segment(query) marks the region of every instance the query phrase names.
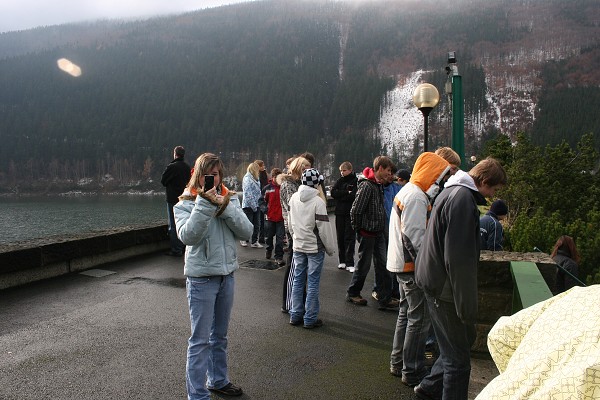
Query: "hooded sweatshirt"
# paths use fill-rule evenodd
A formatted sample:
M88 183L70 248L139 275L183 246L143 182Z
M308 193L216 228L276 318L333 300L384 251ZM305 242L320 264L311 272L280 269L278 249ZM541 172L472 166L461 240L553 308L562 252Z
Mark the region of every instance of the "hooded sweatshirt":
M412 273L415 269L414 262L423 240L431 207L431 198L428 194L435 197L441 181L450 169L449 163L441 157L431 152L427 152L420 155L415 164L412 175L410 180L395 197L390 219L388 248L386 268L390 271L396 273Z
M293 249L295 252L310 253L316 253L325 250L328 255L332 255L336 246L334 238L333 228L329 220L325 203L319 195L319 191L306 185L301 185L296 193L291 196L289 203L289 217L290 223L289 228L293 238Z
M435 201L432 209L428 227L416 260L415 273L415 282L428 295L442 301L454 303L457 315L464 323L475 323L477 316L477 268L480 254L479 215L478 204L485 204L485 198L479 193L471 176L465 172L460 170L446 182L444 189Z

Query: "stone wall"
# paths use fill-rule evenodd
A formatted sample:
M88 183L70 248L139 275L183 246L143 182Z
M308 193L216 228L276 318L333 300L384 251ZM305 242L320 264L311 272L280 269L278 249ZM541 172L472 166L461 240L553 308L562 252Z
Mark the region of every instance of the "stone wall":
M472 351L487 353L487 334L496 321L502 316L512 315L512 301L513 285L510 265L510 261L528 261L535 262L550 289L554 291L556 267L549 255L542 253L523 253L482 251L478 271L478 306L477 338Z
M49 240L41 240L13 245L0 246L0 289L7 288L92 268L99 265L120 260L131 257L169 249L169 244L166 225L135 228L127 228Z

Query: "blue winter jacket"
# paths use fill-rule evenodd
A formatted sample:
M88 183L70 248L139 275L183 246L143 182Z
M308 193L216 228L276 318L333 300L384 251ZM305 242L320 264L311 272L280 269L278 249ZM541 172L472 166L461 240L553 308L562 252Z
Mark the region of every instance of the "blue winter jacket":
M253 226L240 207L237 195L230 196L230 202L221 215L216 216L218 207L207 200L198 195L195 200L187 199L182 200L174 206L174 213L178 238L186 245L184 275L192 277L217 276L227 275L239 268L237 260L237 240L247 240L252 236Z
M503 251L503 247L502 243L503 239L503 228L495 213L489 211L484 215L480 219L481 250Z
M259 203L259 199L261 198L261 190L259 181L253 177L253 175L248 171L243 178L242 182L243 194L242 204L242 208L251 208L255 212L257 211Z

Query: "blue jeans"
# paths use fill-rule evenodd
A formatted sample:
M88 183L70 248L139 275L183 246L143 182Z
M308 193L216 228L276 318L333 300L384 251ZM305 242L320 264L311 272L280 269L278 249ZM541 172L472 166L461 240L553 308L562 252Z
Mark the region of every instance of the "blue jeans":
M386 241L383 232L374 237L357 235L357 239L359 243L358 256L358 261L350 285L347 290L348 295L352 297L359 296L364 286L365 280L370 269L371 262L373 259L375 272L375 280L378 291L379 304L383 306L387 305L391 297L392 283L391 274L386 270L387 252Z
M260 212L258 208L255 212L251 208L247 207L242 209L249 220L253 225L253 231L250 243L254 243L258 242L258 238L260 225Z
M399 313L396 325L391 356L391 367L401 367L404 379L411 384L418 384L427 373L425 365L425 344L431 324L424 293L414 282L414 273L397 273L396 278L399 284L400 292L400 302Z
M267 233L266 237L267 251L272 251L274 247L275 260L283 259L284 250L283 249L283 243L285 232L284 222L282 221L276 222L267 220L265 223L265 228ZM273 246L273 238L275 235L275 246Z
M310 325L316 322L319 311L319 290L320 280L324 259L324 250L317 253L305 253L293 251L293 256L295 267L293 284L292 289L292 307L290 311L290 321L295 322L304 319L304 325ZM303 301L305 284L307 281L306 302Z
M470 349L476 338L475 328L474 324L464 324L457 315L454 302L441 301L426 294L428 307L440 351L440 355L434 364L430 373L420 383L421 388L436 398L446 400L467 399L471 367L470 362Z
M168 231L170 242L170 248L173 253L183 254L185 250L185 245L181 242L177 236L176 228L173 209L176 203L167 203L168 213Z
M197 277L187 277L186 284L191 326L191 335L188 341L186 372L186 383L188 395L188 400L207 400L211 397L207 388L221 388L229 383L227 368L227 333L234 296L234 274L224 276Z

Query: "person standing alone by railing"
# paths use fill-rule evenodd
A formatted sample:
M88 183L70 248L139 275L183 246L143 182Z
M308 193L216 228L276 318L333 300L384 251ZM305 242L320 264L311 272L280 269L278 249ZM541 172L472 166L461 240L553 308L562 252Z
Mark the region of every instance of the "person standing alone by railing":
M163 172L161 179L161 183L166 189L166 197L168 213L168 232L170 240L170 251L164 254L171 256L181 257L185 249L184 245L178 238L176 232L173 210L174 205L179 201L178 197L182 194L190 178L191 167L184 161L185 149L181 146L175 146L173 153L173 159Z

